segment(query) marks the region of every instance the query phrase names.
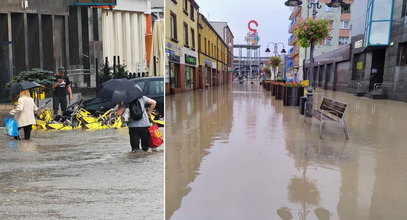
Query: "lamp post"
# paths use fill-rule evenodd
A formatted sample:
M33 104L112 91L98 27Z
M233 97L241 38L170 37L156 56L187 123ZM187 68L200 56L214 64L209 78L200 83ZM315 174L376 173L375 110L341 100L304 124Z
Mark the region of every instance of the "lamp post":
M265 51L266 54L269 54L271 52L268 45L273 44L273 47L274 49L273 53L276 57L278 54L278 45L282 45L283 47L283 48L280 53L283 54L287 53L286 52L284 43L280 42L276 43L272 42L269 42L267 45L267 47ZM285 67L284 69L284 77L286 76ZM284 58L284 66L286 61Z
M308 71L309 87L308 85L307 92L307 104L308 110L312 109L313 97L312 99L313 93L313 89L314 61L314 49L315 45L312 41L310 47L310 67ZM307 7L308 9L312 9L312 17L315 21L316 16L318 12L317 9L321 9L322 8L322 4L320 4L318 0L313 0L315 1L308 2ZM339 7L343 7L347 5L347 4L342 1L344 0L332 0L328 3L325 4L328 5L326 6L335 8ZM301 0L287 0L284 4L289 7L295 7L303 5Z

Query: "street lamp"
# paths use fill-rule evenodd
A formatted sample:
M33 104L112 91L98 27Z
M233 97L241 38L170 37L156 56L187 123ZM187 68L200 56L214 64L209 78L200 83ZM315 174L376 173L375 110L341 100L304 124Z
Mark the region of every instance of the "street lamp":
M271 52L268 45L273 44L274 49L273 53L276 57L278 54L278 45L282 44L283 48L280 53L282 54L286 54L285 46L284 43L280 42L276 43L272 42L269 42L267 45L267 47L265 51L265 53L269 54ZM284 79L286 75L286 68L284 68ZM286 65L286 61L284 58L284 65Z
M314 64L314 47L315 47L314 43L311 43L310 48L310 66L308 72L309 85L307 89L307 105L309 109L306 110L308 110L312 109L313 97L312 99L313 93L313 86ZM318 13L317 9L321 9L322 7L318 0L310 2L308 2L307 6L308 10L312 8L312 17L315 21L316 15ZM347 5L347 4L342 1L344 0L330 0L330 2L325 4L329 7L343 7ZM285 3L286 6L300 6L302 5L302 1L298 0L287 0Z

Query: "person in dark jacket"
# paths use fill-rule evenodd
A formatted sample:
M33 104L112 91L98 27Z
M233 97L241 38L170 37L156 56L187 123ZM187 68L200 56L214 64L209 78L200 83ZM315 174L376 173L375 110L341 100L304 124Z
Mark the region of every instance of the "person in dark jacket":
M72 101L73 99L72 91L71 86L71 82L67 76L65 74L65 68L62 66L58 67L57 79L56 83L53 86L54 91L53 94L53 105L54 115L57 115L58 113L59 106L61 106L61 109L62 113L66 110L67 106L67 95L69 95L69 100Z

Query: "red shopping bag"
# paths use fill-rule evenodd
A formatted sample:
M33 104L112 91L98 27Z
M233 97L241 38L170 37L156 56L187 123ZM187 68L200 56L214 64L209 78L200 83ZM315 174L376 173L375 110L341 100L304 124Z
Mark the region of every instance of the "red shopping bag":
M163 142L162 134L160 130L159 129L158 125L154 123L151 127L148 128L150 136L149 139L149 147L152 148L156 148L160 146Z

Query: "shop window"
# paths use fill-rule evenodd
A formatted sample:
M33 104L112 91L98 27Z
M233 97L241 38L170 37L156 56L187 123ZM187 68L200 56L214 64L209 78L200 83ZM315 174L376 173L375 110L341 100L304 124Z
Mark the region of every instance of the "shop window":
M401 66L407 66L407 43L401 43L400 45L399 43L399 48L398 55L399 53L398 60L399 60L398 65Z
M169 71L170 83L170 87L173 88L177 88L178 86L178 79L177 75L178 71L178 65L174 63L171 63L170 61L169 66Z
M185 88L188 89L193 89L194 81L194 68L192 67L186 66L185 69Z
M171 12L170 13L170 25L171 35L171 39L176 41L177 39L177 19L175 13Z
M185 47L189 47L189 43L188 30L188 26L185 22L183 27L184 31L184 45Z

